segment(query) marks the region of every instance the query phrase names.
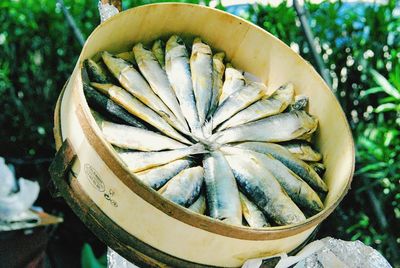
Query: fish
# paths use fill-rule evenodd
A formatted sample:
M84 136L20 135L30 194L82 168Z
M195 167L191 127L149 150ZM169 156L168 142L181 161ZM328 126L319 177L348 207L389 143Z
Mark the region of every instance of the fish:
M205 194L201 193L200 195L194 203L188 207L188 209L199 214L204 215L207 207L206 204L206 199Z
M322 157L322 155L313 149L309 143L302 141L289 141L291 142L282 143L281 145L298 158L304 161L308 161L315 162L321 161Z
M315 162L310 162L306 163L309 164L311 168L313 168L315 171L319 176L323 176L326 170L326 168L324 164L323 163Z
M164 165L159 166L135 173L136 177L142 182L146 185L156 190L160 189L166 183L173 177L183 170L189 167L193 164L193 161L188 158L184 158L182 159L175 160Z
M120 124L113 123L108 121L104 121L101 126L102 132L105 138L108 142L121 148L128 149L144 151L159 151L169 149L176 149L188 147L186 145L177 141L173 139L149 130L144 129Z
M90 108L89 109L96 123L100 128L102 124L106 119L105 118L105 117L96 111Z
M268 227L272 226L270 224L261 210L251 201L242 193L240 192L239 194L240 198L243 215L243 216L250 227L255 228L261 228Z
M212 151L204 157L203 162L204 174L204 178L206 189L206 194L209 212L211 217L233 225L241 225L242 221L242 213L238 188L232 170L224 156L220 151Z
M186 144L192 144L189 140L184 137L179 133L172 127L161 117L155 112L129 93L124 89L120 87L116 86L112 84L105 84L91 83L91 85L102 93L110 97L112 100L125 109L130 113L151 125L166 135Z
M236 91L226 98L224 102L220 104L212 118L213 119L209 122L213 125L212 129L214 129L220 124L226 120L230 118L238 112L242 110L258 100L263 97L266 93L266 86L260 83L252 82L247 85Z
M162 68L165 69L165 42L161 40L157 40L153 43L152 50L152 51L157 60Z
M144 48L142 43L138 43L133 47L133 51L135 56L136 61L138 64L139 69L150 85L151 88L156 94L167 106L173 113L177 118L180 124L184 127L186 131L189 131L186 121L184 117L176 96L171 86L166 73L161 67L157 60L151 51Z
M307 96L303 95L296 95L294 101L290 104L289 109L289 111L302 110L306 110L307 106L309 102L309 98Z
M291 170L311 186L315 190L323 192L327 192L328 188L324 181L320 177L308 164L292 155L287 149L280 145L271 143L255 142L246 142L235 145L235 147L242 148L255 151L264 154L269 154L276 159L280 161Z
M279 114L262 119L239 126L233 127L216 133L210 137L210 141L220 143L220 144L244 141L282 142L287 141L301 137L304 135L310 135L317 129L318 121L315 117L310 115L303 111L293 111L291 112Z
M100 83L111 83L112 79L106 68L102 67L105 65L98 63L91 59L87 59L84 61L84 65L87 71L90 81Z
M239 112L219 126L216 131L221 131L228 128L241 125L250 122L255 121L267 117L278 114L284 111L293 100L294 92L293 84L289 83L279 87L271 96L266 95L262 98L253 104Z
M224 52L219 52L214 55L212 60L213 62L212 71L213 69L212 75L213 85L212 90L212 94L210 103L210 107L207 118L208 117L209 119L214 113L218 106L219 100L220 97L222 93L223 79L225 68L224 62L225 54Z
M219 100L219 104L222 104L225 100L228 97L233 93L238 90L245 86L246 82L243 72L236 69L229 62L226 66L225 73L225 80L223 84L222 91Z
M194 203L198 197L199 197L204 178L204 172L202 166L198 166L185 169L180 172L165 184L158 192L164 197L170 200L175 203L183 206L188 207Z
M213 87L213 66L212 53L211 48L207 44L203 43L201 39L197 37L193 40L192 51L190 59L190 65L192 76L193 89L196 103L197 110L199 118L200 124L203 125L209 110Z
M178 122L178 120L175 116L170 110L163 102L153 91L147 82L139 72L129 63L122 59L116 57L105 51L102 55L103 60L107 67L110 71L117 79L124 88L131 94L153 110L163 118L171 125L178 130L184 133L188 131Z
M154 167L166 164L175 160L190 156L191 155L199 154L207 152L203 144L198 143L189 147L171 150L158 152L117 152L118 155L123 161L131 172L138 172Z
M103 115L110 117L115 121L120 121L126 124L136 127L146 129L149 127L144 122L140 120L133 116L115 102L99 92L88 84L83 83L84 94L89 106L99 112Z
M305 182L301 178L288 168L281 162L273 157L269 154L264 154L248 150L224 146L222 151L244 157L252 158L259 164L268 170L276 179L292 200L300 207L315 214L323 210L324 206L317 193Z
M169 38L166 44L165 69L169 80L179 101L181 109L188 123L192 133L197 136L203 136L197 111L193 88L189 63L188 52L182 39L178 35L174 35Z
M253 157L249 158L238 155L234 155L224 154L227 160L232 169L237 182L242 192L252 201L253 201L262 212L279 225L287 225L300 223L306 220L306 218L303 213L290 198L273 175L265 168L256 161Z
M130 63L134 66L137 66L136 59L135 61L134 53L131 51L125 51L127 52L122 52L115 55L115 56L124 60Z

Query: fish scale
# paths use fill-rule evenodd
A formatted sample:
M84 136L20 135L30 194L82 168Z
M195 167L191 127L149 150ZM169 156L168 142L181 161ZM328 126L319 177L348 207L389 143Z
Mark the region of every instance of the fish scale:
M192 53L190 59L190 66L192 74L193 89L195 97L196 105L200 123L202 126L204 123L210 107L210 102L212 97L213 85L213 81L212 72L213 68L212 63L212 54L211 49L209 46L202 42L200 38L195 38L192 49Z
M199 117L197 111L191 76L191 72L189 64L188 52L185 45L180 37L173 35L167 42L166 47L165 66L168 77L169 80L179 101L183 113L188 123L193 134L201 137L203 136L201 131Z
M210 216L217 219L237 225L241 225L242 219L242 212L240 202L238 189L232 170L224 156L220 151L214 151L207 155L206 155L203 161L203 165L205 173L205 179L206 191L208 206L210 212Z
M180 124L181 124L187 133L189 130L175 94L171 86L166 73L161 67L157 60L151 51L145 49L141 43L137 43L133 48L134 55L137 63L141 72L146 79L152 89L156 94L166 105L177 118Z

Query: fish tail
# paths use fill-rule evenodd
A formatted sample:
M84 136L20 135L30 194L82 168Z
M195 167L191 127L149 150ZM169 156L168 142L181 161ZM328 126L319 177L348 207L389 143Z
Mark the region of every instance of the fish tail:
M188 148L190 149L192 155L196 154L200 154L207 153L209 152L205 146L201 143L198 143Z

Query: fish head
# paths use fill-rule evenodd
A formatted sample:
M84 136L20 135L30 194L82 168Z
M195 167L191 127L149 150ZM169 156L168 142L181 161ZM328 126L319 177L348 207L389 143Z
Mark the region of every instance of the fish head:
M231 63L227 63L226 65L225 74L225 80L229 80L238 79L243 80L244 83L245 81L244 75L243 71L237 70L236 67L235 69Z
M292 83L288 83L281 86L273 93L273 97L285 103L290 103L293 101L294 93L294 87Z
M192 51L192 57L197 55L199 54L212 55L212 52L210 46L202 42L202 40L198 37L196 37L193 42Z
M220 52L216 53L213 57L213 58L222 62L223 62L223 61L225 57L226 56L224 52Z
M170 60L169 59L181 57L187 57L188 55L188 53L185 44L182 39L182 38L176 35L174 35L167 41L166 46L166 61Z
M163 47L165 47L165 42L163 40L159 39L160 40L156 40L153 45L153 50L162 50Z
M84 66L85 64L86 68L93 70L93 69L97 69L98 67L97 63L93 60L91 59L87 59L84 62Z
M124 69L131 67L131 66L129 63L122 59L118 58L106 51L101 54L102 58L107 67L110 71L115 77L119 77L120 73L123 72Z
M300 110L301 111L294 111L294 112L298 118L299 117L302 123L303 127L304 128L308 130L307 132L302 135L308 136L309 135L310 135L317 129L318 125L318 119L304 111Z
M133 52L138 63L144 60L156 60L153 54L150 50L146 49L144 45L141 43L137 43L133 48Z
M185 44L182 38L177 35L174 35L170 37L166 44L166 51L169 51L176 47L181 46L185 46Z

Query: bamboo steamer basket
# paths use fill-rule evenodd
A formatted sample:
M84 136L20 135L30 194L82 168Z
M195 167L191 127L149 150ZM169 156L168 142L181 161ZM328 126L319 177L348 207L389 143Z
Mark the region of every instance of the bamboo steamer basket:
M318 74L309 64L282 42L264 30L242 19L221 11L197 5L170 3L142 6L119 13L96 28L85 44L72 74L57 102L54 133L58 152L50 168L56 194L60 194L88 227L101 239L121 255L134 263L148 267L208 267L212 266L239 267L248 259L291 251L303 243L317 227L337 206L349 189L354 169L354 146L351 133L345 116L333 94ZM140 182L135 176L131 174L104 139L90 112L82 91L82 61L101 51L119 52L130 50L135 42L147 42L173 33L200 36L214 49L225 51L229 60L236 66L257 76L270 87L275 88L289 81L295 85L296 94L304 94L310 97L309 112L319 118L320 126L316 134L316 143L323 156L327 169L324 179L330 189L325 201L325 209L301 224L263 229L253 229L228 225L205 216L196 214L163 198Z

